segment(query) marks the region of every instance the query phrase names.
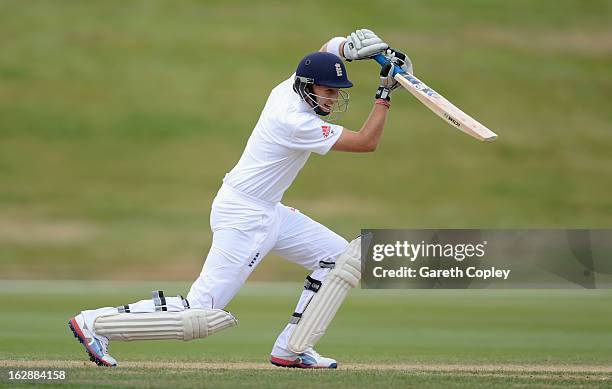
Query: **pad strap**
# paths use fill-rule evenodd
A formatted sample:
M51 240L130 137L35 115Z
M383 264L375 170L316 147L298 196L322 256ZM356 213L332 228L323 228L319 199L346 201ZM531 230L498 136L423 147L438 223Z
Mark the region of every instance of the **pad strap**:
M322 283L322 282L313 278L307 275L304 287L305 290L309 290L314 292L317 293L321 287Z
M289 321L289 324L297 324L300 320L302 316L302 313L296 312L294 312L291 317Z
M155 307L155 311L165 311L169 310L167 309L166 300L163 291L159 290L154 290L156 291L152 291L152 299L154 302Z

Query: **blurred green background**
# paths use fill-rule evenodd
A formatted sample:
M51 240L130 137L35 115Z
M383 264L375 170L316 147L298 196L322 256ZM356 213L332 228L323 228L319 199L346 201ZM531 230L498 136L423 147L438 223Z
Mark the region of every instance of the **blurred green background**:
M198 275L211 238L208 222L210 204L226 172L236 163L271 88L289 76L302 56L317 49L330 38L364 26L372 29L392 45L410 54L417 76L500 135L496 143L482 144L446 125L406 92L397 91L381 145L376 153L364 155L337 153L313 156L283 200L350 239L362 228L453 227L611 227L612 214L612 1L507 1L465 0L349 2L211 1L38 1L0 0L0 279L62 279L191 280ZM369 113L378 79L376 63L361 61L346 65L354 83L349 110L340 123L357 130ZM268 258L252 277L257 280L301 280L304 271L277 258Z

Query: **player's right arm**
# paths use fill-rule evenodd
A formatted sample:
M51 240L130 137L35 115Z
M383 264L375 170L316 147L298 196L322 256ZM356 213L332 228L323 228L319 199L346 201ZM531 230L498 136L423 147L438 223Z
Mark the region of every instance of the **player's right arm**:
M383 131L389 108L389 106L381 101L377 100L369 116L359 131L355 132L348 129L344 128L339 138L332 147L332 150L350 152L371 152L375 151L379 143Z
M405 61L406 56L402 53L398 52L394 52L388 65L383 67L380 72L380 85L376 93L374 106L369 116L359 131L355 132L348 129L344 128L339 138L332 147L332 150L351 152L371 152L375 151L379 143L384 127L390 105L390 92L398 87L398 83L393 77L393 70L395 66L399 66L405 71L409 70Z

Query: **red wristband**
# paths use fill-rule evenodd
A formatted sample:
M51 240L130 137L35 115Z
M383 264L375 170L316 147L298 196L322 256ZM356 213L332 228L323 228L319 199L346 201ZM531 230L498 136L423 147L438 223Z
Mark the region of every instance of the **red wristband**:
M390 102L384 99L376 99L375 104L386 106L389 110L390 108Z

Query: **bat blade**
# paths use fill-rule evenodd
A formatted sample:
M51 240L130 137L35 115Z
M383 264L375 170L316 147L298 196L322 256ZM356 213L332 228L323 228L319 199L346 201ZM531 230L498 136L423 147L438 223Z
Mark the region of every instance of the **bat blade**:
M449 101L429 87L424 83L412 74L398 73L394 77L401 85L432 111L439 116L450 125L471 136L481 141L493 142L498 135L454 105Z

